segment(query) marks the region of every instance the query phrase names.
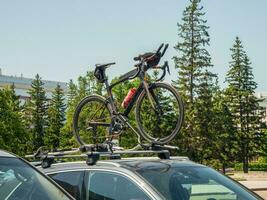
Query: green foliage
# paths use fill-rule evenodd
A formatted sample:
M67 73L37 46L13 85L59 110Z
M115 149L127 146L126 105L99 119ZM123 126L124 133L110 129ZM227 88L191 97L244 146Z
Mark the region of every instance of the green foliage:
M156 102L159 104L158 108L162 114L160 115L156 112L154 110L151 105L151 103L147 95L146 94L141 102L140 111L140 121L141 125L146 133L154 138L163 138L170 135L173 131L175 128L177 124L177 119L179 118L180 112L180 108L176 99L173 93L172 93L165 88L161 87L156 87L150 92L155 96Z
M233 46L231 49L232 55L232 60L230 63L230 67L226 77L226 82L229 84L225 92L226 96L226 101L231 112L233 116L235 131L236 129L236 136L235 140L238 141L238 145L239 149L238 155L239 161L243 161L244 172L247 172L249 159L258 154L263 144L266 144L266 138L264 134L262 121L263 117L263 111L259 104L260 100L255 95L255 90L257 87L252 71L251 64L239 38L237 37Z
M85 97L91 94L98 94L102 95L103 91L103 84L98 83L94 76L93 71L88 71L85 76L79 76L78 80L76 85L71 79L68 86L68 95L67 93L68 98L67 103L66 118L66 122L62 129L61 128L60 141L60 146L63 147L72 147L77 146L77 144L74 137L73 138L72 127L73 115L76 107L81 100Z
M72 138L72 122L74 110L78 102L77 99L78 93L78 89L76 84L71 80L70 81L68 85L67 101L67 105L66 116L65 115L66 120L65 123L61 130L60 135L60 146L63 147L71 147L76 145L74 145L75 143L74 138Z
M178 23L178 41L175 47L177 53L174 58L175 66L178 72L177 79L173 82L182 96L185 106L185 118L183 127L181 131L172 143L180 148L179 154L189 156L192 160L212 166L217 169L226 168L236 162L243 162L235 165L236 170L262 170L267 171L267 163L248 163L251 159L257 156L267 156L267 129L262 119L265 115L265 111L260 105L262 99L258 99L254 94L257 87L252 71L251 63L245 51L239 38L236 39L231 51L232 60L226 78L227 86L226 90L221 90L218 85L217 75L211 72L211 57L207 49L210 44L209 29L200 0L190 0L189 4L184 11L181 23ZM93 71L89 71L75 82L71 80L68 85L67 106L65 103L63 91L58 85L53 92L52 99L48 105L43 85L44 85L38 73L33 81L29 90L30 98L23 107L14 90L14 86L0 90L0 147L21 155L27 152L36 150L40 146L46 145L51 149L74 147L78 146L73 136L72 131L73 114L78 103L85 97L92 94L106 95L103 90L103 84L98 83L94 76ZM117 108L121 112L125 111L120 105L130 89L140 84L139 79L122 83L113 88L113 93ZM147 129L159 134L155 137L162 137L162 128L155 120L155 116L149 112L149 102L144 100L142 116L142 120ZM126 129L119 136L119 143L121 147L130 148L137 144L137 138L131 129ZM158 92L163 103L163 109L171 112L170 117L163 122L165 133L172 129L171 123L175 116L175 107L165 99L163 93ZM82 115L84 121L94 111L94 107L88 107ZM132 126L136 129L135 112L131 112L128 117ZM156 70L148 78L153 81L160 75ZM83 136L90 133L84 131ZM112 82L118 81L116 77ZM87 124L83 123L85 129Z
M213 141L211 136L213 136L212 129L213 107L213 92L216 86L215 84L216 76L209 71L209 69L212 65L210 55L206 48L209 44L208 26L206 24L206 20L203 19L204 15L203 8L200 4L200 0L191 0L189 6L187 6L183 13L182 22L178 24L178 32L179 39L178 44L174 47L177 51L177 56L174 56L175 66L178 70L178 80L174 82L183 98L185 105L185 119L183 128L176 143L190 158L196 161L201 161L211 156L212 151L209 147Z
M248 165L249 171L267 171L267 163L249 163ZM235 170L238 171L242 171L243 169L243 163L236 163L234 167Z
M238 150L238 146L235 135L236 134L233 121L233 117L226 103L226 98L224 94L224 91L217 90L217 92L215 92L214 99L214 111L213 109L214 115L212 119L213 129L214 136L213 134L212 138L213 142L212 144L213 154L213 158L218 159L220 162L224 170L232 163L235 161Z
M48 125L45 136L45 144L52 149L56 149L59 147L60 141L60 131L63 126L64 126L65 118L65 112L66 106L64 102L64 95L63 90L60 86L59 83L52 94L52 98L49 105L48 112Z
M14 86L0 90L0 144L1 148L15 153L19 155L22 155L27 152L28 148L27 143L28 145L29 136L26 131L25 122L22 113L22 109L19 103L19 99L16 95L14 90Z
M120 112L123 112L124 109L122 108L121 104L123 101L128 92L131 88L137 88L140 83L138 79L131 81L127 81L123 83L119 84L114 87L112 91L114 96L114 98L117 103L117 107ZM129 129L127 129L122 132L122 134L118 137L120 146L128 148L134 147L137 143L137 138L135 134ZM128 117L130 121L130 123L133 127L137 128L136 125L135 117L134 116L134 112L131 112ZM117 81L118 79L119 78L114 78L111 82L113 83Z
M28 92L30 95L30 99L27 105L26 111L26 115L27 115L30 128L31 132L32 141L33 145L33 149L35 150L44 145L44 141L45 127L47 123L46 124L47 110L46 95L43 87L44 83L42 82L41 77L37 74L32 82L31 87Z
M215 159L211 159L209 160L205 160L204 159L203 164L213 168L217 170L221 170L223 167L223 165L220 160Z

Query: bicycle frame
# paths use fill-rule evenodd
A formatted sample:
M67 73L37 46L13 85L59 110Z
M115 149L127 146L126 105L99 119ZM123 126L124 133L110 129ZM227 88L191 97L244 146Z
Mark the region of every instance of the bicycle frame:
M111 114L112 119L115 117L117 117L125 124L132 129L137 136L138 138L138 143L141 143L141 136L138 130L137 130L129 123L128 119L128 115L132 109L139 96L145 87L146 91L148 91L148 84L145 79L146 72L144 69L146 68L143 66L139 66L138 68L131 71L121 76L118 81L110 85L107 78L105 74L104 73L105 78L104 82L108 96L107 101L111 106L112 113ZM135 93L133 97L126 108L123 113L119 113L117 108L115 104L114 98L112 92L113 87L123 82L136 78L137 76L141 81L141 82Z
M120 77L118 81L110 85L108 82L107 78L106 78L104 83L107 91L108 96L107 100L109 104L110 103L112 111L112 115L122 115L126 117L128 117L128 116L132 109L139 96L144 88L148 91L148 84L146 80L145 79L146 72L140 68L143 68L141 67L140 67L125 74ZM125 109L123 113L119 113L116 106L114 102L115 102L113 96L112 91L113 87L128 80L130 80L135 78L138 77L141 81L141 82L136 91L133 97L126 108ZM136 70L136 74L134 76L130 76L129 74L135 72Z

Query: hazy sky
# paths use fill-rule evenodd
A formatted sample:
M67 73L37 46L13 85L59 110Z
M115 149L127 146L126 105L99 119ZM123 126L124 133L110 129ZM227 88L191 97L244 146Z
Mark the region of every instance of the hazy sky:
M65 0L0 0L0 68L2 68L3 74L20 76L21 72L25 77L33 77L37 72L45 79L60 81L69 81L69 79L76 79L80 74L84 74L88 69L92 70L95 63L102 63L116 61L117 65L107 71L111 77L124 73L131 69L134 63L132 58L140 53L156 49L160 43L165 42L169 43L170 47L166 54L165 59L169 61L173 78L175 74L172 58L176 53L173 47L178 40L176 23L181 21L182 12L189 1L184 0ZM267 91L267 60L267 0L203 0L202 2L210 28L211 42L209 49L214 67L214 72L218 73L221 85L223 84L230 59L230 53L229 49L232 45L235 37L239 35L252 62L255 79L258 83L258 91Z

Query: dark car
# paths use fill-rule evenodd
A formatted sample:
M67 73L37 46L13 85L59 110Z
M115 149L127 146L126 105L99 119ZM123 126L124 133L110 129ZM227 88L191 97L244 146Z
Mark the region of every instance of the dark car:
M0 200L73 200L73 197L71 196L60 187L51 179L47 177L37 170L31 165L22 159L12 154L2 150L0 150Z
M113 160L98 161L95 165L90 166L84 161L53 164L49 167L45 169L40 168L43 172L47 174L64 188L78 200L164 200L162 199L172 200L248 200L263 199L236 182L230 179L213 169L193 162L183 157L175 157L170 159L144 158L133 158Z

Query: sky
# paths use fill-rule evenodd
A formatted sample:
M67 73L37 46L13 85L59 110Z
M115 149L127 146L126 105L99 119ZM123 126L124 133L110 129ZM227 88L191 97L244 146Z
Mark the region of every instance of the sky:
M181 22L182 13L189 1L185 0L65 0L7 0L0 0L0 66L3 74L21 76L32 78L38 73L45 80L63 81L67 82L71 79L76 80L79 75L84 75L87 70L93 70L96 63L117 62L107 72L110 78L124 73L132 69L134 64L133 57L142 53L155 50L162 43L169 43L170 47L162 60L168 60L172 74L167 80L175 79L177 72L174 68L172 57L177 54L174 47L179 39L178 34L177 22ZM224 81L231 57L230 50L236 36L239 36L252 63L253 70L258 87L257 91L267 91L267 66L266 62L267 52L267 0L202 0L209 30L211 41L208 49L212 57L213 71L218 74L220 86L225 87Z

